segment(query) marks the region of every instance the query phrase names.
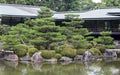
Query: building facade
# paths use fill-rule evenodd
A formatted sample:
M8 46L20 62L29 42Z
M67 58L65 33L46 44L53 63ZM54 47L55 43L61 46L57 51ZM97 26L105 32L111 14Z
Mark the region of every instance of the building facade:
M73 11L67 12L54 12L53 18L55 18L58 23L62 22L62 21L66 20L65 15L70 14L80 15L79 18L81 18L85 21L83 25L83 27L88 28L88 30L94 32L93 34L99 34L99 32L104 31L112 31L112 35L117 35L118 38L120 34L120 8L105 8L103 9L98 9L86 11L82 12L78 11L71 12ZM38 6L34 6L22 5L6 4L0 4L0 15L2 16L1 23L11 25L16 25L18 23L25 22L23 21L27 18L37 18L38 16L38 11L43 7Z

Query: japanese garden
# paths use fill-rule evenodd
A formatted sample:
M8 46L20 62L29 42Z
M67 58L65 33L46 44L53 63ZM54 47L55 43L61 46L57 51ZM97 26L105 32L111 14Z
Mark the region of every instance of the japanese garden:
M114 1L110 0L104 0L100 3L95 3L90 0L84 0L86 1L78 0L73 0L75 1L69 0L34 0L36 1L30 0L10 0L12 1L6 0L1 0L0 3L13 4L33 5L29 7L36 6L44 6L40 8L37 13L38 13L37 17L34 16L30 17L26 13L27 17L16 15L7 15L1 14L1 10L0 12L1 16L0 35L0 74L3 75L58 75L111 75L119 75L120 73L120 58L119 60L120 54L120 41L119 43L120 37L119 39L120 33L120 22L119 17L120 13L118 12L108 12L109 18L88 18L79 18L83 15L75 14L74 15L73 11L79 11L88 10L92 10L100 8L112 7L114 6L118 8L117 11L119 9L120 5L119 6L120 1L118 0ZM57 14L55 15L60 15L65 12L69 12L64 15L64 19L58 19L54 17L56 12ZM32 13L34 13L29 10L18 6L18 8ZM102 25L100 27L100 24L104 24ZM1 5L1 9L3 5ZM72 10L72 14L70 12L71 12ZM7 6L6 4L5 7ZM9 4L8 7L10 6ZM112 13L112 18L111 16ZM90 15L85 15L88 16ZM57 16L60 17L62 16ZM21 21L16 21L19 20Z

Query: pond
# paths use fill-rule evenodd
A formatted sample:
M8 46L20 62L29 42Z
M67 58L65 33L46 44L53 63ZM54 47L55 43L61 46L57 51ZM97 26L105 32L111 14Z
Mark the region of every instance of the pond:
M48 62L44 63L34 63L18 62L20 63L15 62L1 61L0 62L0 75L120 75L120 61L118 60L114 61L101 61L97 62L99 61L95 62L75 62L59 63L46 63Z

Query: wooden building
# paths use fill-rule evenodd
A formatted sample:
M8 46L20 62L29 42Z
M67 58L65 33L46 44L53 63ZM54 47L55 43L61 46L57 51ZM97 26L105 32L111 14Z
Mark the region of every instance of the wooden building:
M63 20L65 20L65 15L68 14L73 14L80 15L79 18L81 18L85 21L83 25L84 28L88 28L88 30L93 32L93 35L97 35L95 36L100 35L98 34L102 31L110 31L112 32L111 36L112 36L116 39L120 40L120 8L102 8L104 9L99 9L91 10L82 12L76 11L78 12L56 12L53 17L57 19L58 23L59 22Z
M41 7L40 6L36 6L24 5L8 4L0 4L0 15L2 16L1 23L3 24L12 25L16 25L18 23L25 22L23 21L27 18L36 18L38 13L38 9L39 11Z
M55 12L53 16L56 20L56 22L61 22L65 20L65 15L67 14L71 14L80 15L79 18L81 18L85 21L83 27L88 28L88 30L94 32L93 34L97 35L98 34L100 33L98 32L105 31L112 31L112 35L114 35L120 38L120 12L120 8L104 8L102 9L98 9L86 11L82 12L78 11L71 12L73 11L67 12ZM1 23L10 25L14 25L18 23L24 22L24 19L27 18L37 18L38 16L38 10L41 10L39 9L43 7L37 6L22 5L6 4L0 4L0 15L2 15Z

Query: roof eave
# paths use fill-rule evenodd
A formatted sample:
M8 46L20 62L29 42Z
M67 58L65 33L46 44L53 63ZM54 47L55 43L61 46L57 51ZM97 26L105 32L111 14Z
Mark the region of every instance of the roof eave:
M84 20L120 20L120 17L103 17L101 18L81 18Z
M35 16L31 15L33 16L29 15L10 15L2 14L3 17L28 17L33 18L37 18L39 16Z

